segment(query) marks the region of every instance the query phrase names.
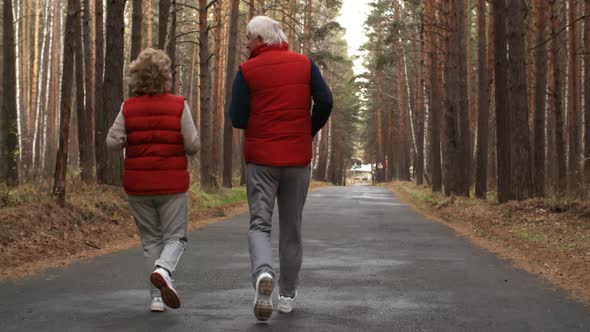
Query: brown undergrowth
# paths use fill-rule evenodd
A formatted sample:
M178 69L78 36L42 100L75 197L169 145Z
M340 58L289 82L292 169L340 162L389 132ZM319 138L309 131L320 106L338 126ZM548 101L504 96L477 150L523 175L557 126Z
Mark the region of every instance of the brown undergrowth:
M67 205L63 209L57 206L49 194L49 186L22 185L15 189L0 187L0 265L4 267L0 272L0 280L14 279L34 274L55 267L64 266L85 259L139 246L139 239L134 222L129 211L125 194L120 188L98 185L85 185L77 183L69 187ZM221 189L213 193L206 193L199 191L197 186L190 191L189 230L195 230L246 212L247 208L245 188ZM311 182L310 191L329 185L325 183Z
M520 202L513 201L505 204L501 204L470 198L452 196L448 197L438 193L433 193L427 188L418 186L409 182L397 182L386 185L402 199L433 220L444 223L474 243L486 249L512 261L514 266L538 275L558 287L568 290L576 298L590 305L590 202L549 199L533 199Z

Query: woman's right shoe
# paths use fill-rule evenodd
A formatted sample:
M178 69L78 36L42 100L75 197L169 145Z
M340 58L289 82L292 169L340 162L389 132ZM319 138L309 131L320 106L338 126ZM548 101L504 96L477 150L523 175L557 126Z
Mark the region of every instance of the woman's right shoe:
M164 303L169 307L175 309L180 307L180 300L177 292L173 287L171 278L167 270L162 268L158 268L153 272L151 273L150 278L151 283L157 288L159 289Z

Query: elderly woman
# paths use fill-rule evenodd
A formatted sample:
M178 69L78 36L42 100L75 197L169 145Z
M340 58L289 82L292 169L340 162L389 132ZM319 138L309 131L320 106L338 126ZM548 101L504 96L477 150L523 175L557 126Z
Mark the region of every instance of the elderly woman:
M128 196L129 206L137 227L150 270L150 291L152 299L150 310L154 312L165 311L165 305L171 308L180 308L180 299L173 286L171 277L184 250L187 242L188 199L189 179L186 154L193 155L198 152L200 145L197 131L192 120L188 104L183 97L170 94L171 82L171 60L163 51L149 48L141 52L137 59L130 66L131 87L135 96L124 101L120 111L109 131L106 142L109 148L126 150L124 167L123 186Z

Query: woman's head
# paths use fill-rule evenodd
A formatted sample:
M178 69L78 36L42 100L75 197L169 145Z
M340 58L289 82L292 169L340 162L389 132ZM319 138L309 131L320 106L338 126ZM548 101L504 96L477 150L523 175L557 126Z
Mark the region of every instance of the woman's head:
M171 59L164 51L151 48L147 48L140 53L137 59L130 64L130 83L132 91L134 95L148 95L161 94L170 92L172 79L171 64Z

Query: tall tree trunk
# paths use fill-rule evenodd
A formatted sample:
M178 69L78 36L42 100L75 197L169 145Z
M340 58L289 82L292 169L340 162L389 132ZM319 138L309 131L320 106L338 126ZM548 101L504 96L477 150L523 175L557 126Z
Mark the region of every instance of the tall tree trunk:
M467 84L467 76L471 83L471 50L458 46L459 66L458 65L459 81L459 121L460 157L460 168L466 171L468 176L461 176L458 183L461 195L469 197L473 173L472 166L472 153L471 142L470 109L472 109L473 98L470 94L472 90L471 84ZM459 37L458 35L460 45L463 45L466 39L470 39L470 30L471 24L466 24L466 17L460 14L464 10L465 6L464 1L469 2L471 0L459 0L459 6L461 11L458 14ZM465 29L469 26L469 30ZM468 71L468 63L470 68Z
M293 48L295 45L295 38L296 18L295 20L296 13L295 9L297 0L289 0L289 15L288 24L289 28L288 33L288 41Z
M487 61L489 85L489 97L490 103L489 105L490 115L488 123L489 130L488 139L489 144L488 165L488 187L491 185L495 190L497 187L497 153L496 130L495 103L495 90L493 82L495 82L495 69L494 62L495 64L494 53L494 5L490 4L488 7L489 12L488 15L489 20L488 24L487 41Z
M23 133L23 128L26 123L26 112L23 111L23 103L24 99L22 93L24 90L23 85L27 82L23 79L24 65L23 55L25 43L22 42L22 31L25 29L27 16L22 17L22 4L18 1L16 1L13 15L17 19L14 25L15 33L13 34L15 42L15 56L16 84L16 110L17 114L16 121L16 129L18 149L14 151L18 154L18 161L22 160L23 150L26 150L23 143L23 139L25 136ZM18 163L17 167L21 166Z
M159 4L158 27L158 44L160 49L164 49L166 38L170 10L171 0L159 0Z
M507 51L506 28L506 18L507 12L505 0L496 0L494 3L494 48L495 70L495 95L497 150L498 194L498 201L502 203L512 200L514 197L511 184L512 174L511 141L510 110L508 100L508 64Z
M5 120L5 113L2 105L3 105L4 98L3 81L4 58L3 56L5 47L4 40L4 32L3 27L4 19L3 14L0 14L3 20L0 24L0 51L0 71L0 158L0 183L5 183L6 172L5 168L6 164L5 159L5 144L6 134L4 126ZM2 8L3 13L3 4L1 4Z
M33 32L33 54L32 75L30 95L30 111L32 115L32 123L29 134L29 144L31 148L29 156L27 156L27 161L32 170L33 169L35 152L34 150L37 125L39 116L37 104L40 91L39 86L39 72L40 70L39 65L41 48L39 46L40 19L42 15L40 7L40 0L35 0L35 12L34 16L35 18Z
M463 19L465 30L465 60L466 76L467 98L467 108L465 114L465 119L460 121L465 121L466 123L467 132L461 133L464 140L463 144L465 148L464 154L466 170L466 175L464 178L465 183L463 185L469 194L471 185L473 181L474 171L472 163L474 147L473 144L476 125L475 104L473 81L474 81L473 72L472 48L471 33L472 22L471 17L471 0L464 0L464 21Z
M221 132L220 134L221 111L219 105L222 86L221 84L222 70L222 63L223 61L221 52L222 36L222 32L223 28L222 23L222 2L216 2L214 6L214 22L213 53L212 58L213 62L212 67L212 76L213 96L211 100L212 123L211 138L211 168L213 179L217 184L220 166L220 146Z
M93 171L96 166L96 153L95 148L96 142L93 134L95 131L94 125L95 113L95 86L96 76L94 59L96 52L93 48L93 35L91 25L92 21L91 16L91 0L84 0L83 34L84 56L84 64L85 68L84 73L85 107L86 121L88 121L90 126L89 132L90 134L90 140L89 144L86 148L89 155L88 164L82 164L83 169L82 178L84 182L91 182L93 179Z
M445 126L447 159L445 169L447 176L445 191L446 195L455 194L465 196L469 195L469 183L465 176L470 163L468 149L469 136L468 107L466 77L466 64L464 44L465 32L465 26L463 13L464 9L463 0L451 0L450 5L448 53L446 71L446 84L445 89L446 99Z
M227 55L227 67L225 83L225 108L223 146L223 187L232 188L232 175L233 171L232 162L232 151L233 131L231 121L228 115L229 109L229 102L231 98L232 91L233 77L235 76L236 68L237 44L239 17L239 0L232 0L231 7L230 28Z
M200 111L201 117L200 121L201 143L201 161L200 166L201 186L204 190L208 190L212 188L211 169L211 111L209 108L209 102L211 90L211 84L209 72L209 54L208 35L207 6L207 0L199 0L199 43L200 47L199 51L200 67Z
M176 75L176 41L175 43L176 35L176 0L159 0L159 11L158 34L159 48L165 50L171 59L172 77L172 92L174 92L176 87L175 81Z
M537 197L545 197L545 132L546 110L546 95L547 73L547 54L546 45L537 46L535 54L536 73L535 92L534 143L534 195ZM545 32L546 20L545 13L547 9L545 5L545 0L536 0L536 17L537 37L536 35L537 45L541 44L546 36Z
M555 124L556 146L556 152L558 179L558 191L564 194L567 188L567 172L566 163L567 159L566 150L566 139L564 131L564 125L565 119L562 99L565 94L565 86L561 83L565 81L562 74L562 63L561 50L564 45L564 38L561 34L552 40L552 50L554 65L554 108ZM552 37L558 33L558 26L566 24L562 8L558 9L559 2L555 0L549 0L553 6L551 23L552 29ZM561 14L562 18L557 16Z
M309 54L310 48L311 33L312 23L312 16L313 0L305 0L304 24L304 30L302 50L302 54Z
M124 51L124 18L125 0L108 0L107 7L107 17L106 44L103 99L103 106L102 111L104 118L103 128L108 131L108 129L115 119L120 109L123 99L123 73ZM109 150L104 152L106 156L103 171L101 182L105 184L114 185L118 186L122 185L122 173L123 169L122 160L122 153L118 151Z
M431 143L430 146L430 156L432 167L432 188L433 192L442 192L442 177L441 154L440 150L441 146L440 140L441 136L440 129L441 124L440 115L443 109L442 104L442 97L440 93L441 89L439 85L440 81L440 70L438 57L440 44L439 31L435 30L432 34L431 77L431 99L430 114L429 118ZM439 15L434 14L432 19L435 23L435 27L440 22L434 17L440 17L440 12Z
M74 76L72 80L72 103L70 108L71 112L70 119L69 132L69 142L68 161L67 166L73 169L79 169L79 150L80 148L78 136L78 125L77 102L77 93L76 84L77 78L74 70ZM76 60L76 52L74 49L74 64ZM83 79L83 75L81 78ZM83 103L82 106L83 109Z
M192 105L197 105L193 103L194 99L195 90L196 82L197 81L195 77L196 73L196 60L197 48L198 47L194 46L192 47L191 56L190 66L189 73L190 71L189 83L189 87L187 95L187 99L189 104ZM197 120L195 116L193 116L193 120Z
M258 0L259 4L258 16L259 15L266 15L266 11L265 0Z
M176 79L177 75L176 70L176 0L164 0L168 3L167 7L167 11L168 15L166 20L164 41L162 48L169 56L171 60L172 77L172 81L171 92L175 93L176 89ZM163 12L160 16L162 17ZM162 10L162 7L159 8Z
M3 136L5 146L1 150L3 154L2 161L6 165L2 168L6 173L0 175L0 181L5 181L8 185L13 186L18 185L18 166L17 162L18 156L17 118L16 91L16 77L15 40L14 34L12 1L4 1L3 8L3 23L2 28L3 38L2 65L3 69L2 84L2 95L3 99L2 104L2 128L1 133Z
M397 84L397 89L399 120L399 151L400 161L399 174L400 180L406 181L410 180L410 157L409 153L410 147L409 126L410 122L409 115L409 91L407 88L407 74L405 64L406 59L401 36L401 29L398 27L398 32L400 36L395 43L399 53L402 56L398 58L396 62ZM398 0L395 0L393 4L394 6L394 18L396 22L401 22L401 8ZM385 162L380 153L378 157L380 158L379 162Z
M135 61L140 53L142 41L143 15L143 0L133 0L132 6L132 22L131 41L130 62ZM132 86L129 86L129 96L133 96ZM151 0L147 1L151 3Z
M18 123L19 153L19 173L22 178L24 169L28 166L25 159L23 163L23 156L28 156L30 151L28 146L29 124L30 118L28 96L29 96L28 77L29 69L28 64L30 48L28 35L30 30L29 23L30 16L28 12L28 2L16 1L17 11L17 18L18 22L17 26L16 41L17 49L16 58L20 65L17 71L17 110L19 122Z
M55 4L51 1L47 1L45 5L43 30L43 39L41 49L40 70L38 84L38 90L36 104L36 117L35 132L33 142L33 149L34 157L32 166L36 171L38 173L40 162L42 155L41 149L43 137L43 132L46 126L44 124L44 119L47 113L47 107L43 97L49 95L48 90L49 78L48 80L49 62L47 60L50 55L51 44L52 40L52 34L53 18L50 14L50 10ZM41 110L45 110L43 114ZM47 45L49 40L49 47Z
M50 174L55 171L55 159L57 151L57 139L55 139L56 128L57 112L60 106L59 103L59 80L54 79L50 79L48 87L46 109L45 129L43 141L44 145L42 151L43 158L41 160L43 170L48 174ZM56 4L53 8L53 15L54 21L52 31L52 45L50 53L51 60L50 65L50 77L58 77L61 71L60 65L62 56L62 50L60 52L62 31L61 28L62 6Z
M82 35L80 0L74 0L74 6L73 10L77 13L72 23L73 25L75 61L76 97L76 108L78 136L79 158L81 173L81 179L86 183L90 183L93 177L92 173L94 165L94 155L92 137L92 114L85 108L84 91L84 83L85 75L91 75L84 72L84 53Z
M63 69L61 89L60 128L59 143L55 173L53 191L54 196L61 207L65 206L67 164L68 158L69 132L71 110L72 98L72 82L74 71L74 63L73 63L75 51L74 49L76 42L74 25L76 20L80 21L80 11L75 9L79 8L79 3L76 5L77 0L68 0L68 4L64 42L63 59Z
M139 54L141 49L142 39L143 15L143 0L133 0L132 3L133 6L132 11L132 22L131 43L131 47L130 60L133 61L137 58ZM151 2L151 0L146 1Z
M405 92L403 95L404 108L403 117L401 120L403 122L402 141L403 142L402 149L402 153L403 159L400 179L406 181L411 181L411 174L410 170L411 166L411 151L413 147L415 151L415 148L413 131L411 119L414 112L413 107L413 100L412 91L410 88L410 81L408 71L408 64L407 60L406 49L402 47L402 57L403 63L401 80L405 88Z
M255 0L249 0L248 3L248 13L247 24L255 15L256 10L255 7Z
M529 139L531 150L531 177L532 189L531 196L534 195L534 145L535 139L534 126L536 107L535 101L536 71L536 52L530 50L536 43L537 30L536 23L536 11L535 0L531 0L526 8L527 12L524 24L526 30L525 35L525 59L526 69L527 91L527 101L529 125Z
M335 184L335 180L334 169L333 165L335 157L335 150L333 147L333 143L332 139L333 133L332 125L333 123L332 119L328 119L328 121L325 127L326 131L326 148L325 152L328 157L326 161L325 169L324 173L325 173L325 181L330 182ZM385 170L385 160L384 163L384 172ZM386 179L385 175L383 179Z
M153 13L152 0L147 0L145 1L146 5L146 13L147 17L146 36L146 47L153 47Z
M416 115L417 119L416 140L416 179L417 185L422 185L424 176L424 125L425 121L424 98L424 62L425 57L424 54L425 50L424 45L424 20L421 18L420 35L420 45L417 57L419 60L416 77L417 77L415 84L417 84L416 103Z
M590 0L585 0L585 16L587 17L584 22L584 121L584 171L586 194L590 188L590 18Z
M478 0L478 110L477 151L476 153L477 157L476 176L475 197L485 200L487 192L487 176L488 154L489 111L489 106L490 102L489 98L490 92L489 86L490 82L488 76L487 59L486 20L486 5L485 0Z
M568 86L568 107L567 126L569 134L568 165L568 190L573 194L577 193L579 177L580 131L580 123L581 119L580 114L580 67L578 43L578 31L577 24L572 24L576 18L577 6L577 1L569 0L569 20L570 24L569 31L569 70L568 77L569 81Z
M553 98L555 89L554 66L555 68L552 49L552 42L548 46L548 63L547 72L548 70L547 89L548 96L547 105L547 118L546 123L547 137L546 162L545 173L546 171L545 183L546 189L550 189L554 190L556 187L557 172L556 153L555 117L554 106L554 102ZM552 5L548 1L547 12L549 34L551 34L552 27L551 22L553 14L550 9Z
M95 0L95 49L96 53L95 62L95 78L94 101L95 129L95 149L96 171L97 178L99 183L104 183L104 174L106 166L106 137L109 127L105 117L103 105L104 95L104 63L105 59L104 36L104 13L103 0Z
M527 84L525 39L526 35L525 23L526 13L525 4L521 1L509 1L507 22L508 30L509 72L509 81L510 85L509 96L511 103L510 109L512 129L511 131L512 165L513 179L512 183L513 187L514 198L518 200L523 200L529 198L533 193L531 167L531 157Z

